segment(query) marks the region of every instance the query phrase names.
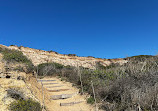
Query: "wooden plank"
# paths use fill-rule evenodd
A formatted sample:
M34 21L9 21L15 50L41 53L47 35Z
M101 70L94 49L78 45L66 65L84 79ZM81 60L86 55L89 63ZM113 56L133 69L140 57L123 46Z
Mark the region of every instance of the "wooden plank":
M39 82L46 82L55 81L57 80L36 80Z
M55 84L59 84L57 83L43 83L43 85L48 85Z
M64 99L70 98L75 94L64 94L60 95L55 95L51 96L52 101L53 100Z
M61 86L44 86L47 88L51 88L58 87L62 87L64 85L59 85Z
M70 89L58 89L56 90L47 90L50 92L55 92L66 91Z
M70 106L84 102L82 101L78 101L80 102L76 102L64 103L60 103L60 106Z

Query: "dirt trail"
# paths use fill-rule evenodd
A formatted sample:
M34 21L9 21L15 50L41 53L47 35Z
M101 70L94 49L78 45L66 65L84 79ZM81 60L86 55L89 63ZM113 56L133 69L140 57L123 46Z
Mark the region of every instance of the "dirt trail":
M51 78L44 78L41 80L54 80L52 81L47 81L49 82L44 81L42 82L44 87L44 101L47 111L94 111L94 107L86 103L86 101L85 96L80 96L82 95L78 94L79 90L76 88L74 86L73 88L71 83L62 81L60 79L53 77ZM27 74L20 72L18 73L25 78L24 82L23 80L10 79L2 78L0 80L1 84L0 87L3 87L1 86L3 82L2 81L6 82L8 81L10 82L6 84L8 85L8 87L14 86L13 87L17 86L18 87L25 92L30 92L26 95L34 96L36 96L32 98L37 98L41 105L43 102L42 87L41 82L38 82L35 77L31 74ZM61 95L64 94L73 94L73 96L69 98L65 99L51 100L51 96L57 95ZM2 63L1 58L2 60L2 56L0 53L0 73L2 73L2 69L4 69L4 63ZM0 88L0 96L1 95L2 97L5 93L6 94L4 88ZM0 104L2 111L4 111L5 110L2 110L7 108L6 106L8 106L1 103L3 102L0 101L1 102ZM11 74L12 75L17 73L12 71ZM69 106L61 106L61 104L67 105ZM4 106L6 107L2 108L2 106ZM4 90L3 92L1 89L2 89ZM2 98L0 98L0 99L1 101ZM11 83L13 84L9 84L9 83ZM26 75L24 76L22 75ZM15 82L12 82L13 81Z
M38 80L38 86L40 90L41 88L41 80L44 87L45 97L45 104L48 110L51 111L94 111L94 107L86 103L86 97L77 93L80 91L76 88L71 86L73 85L72 84L68 82L62 81L59 79L55 77L47 78L49 77L41 79L40 80L39 82ZM73 96L69 98L65 99L63 99L51 100L51 96L59 95L63 95L61 94L73 94ZM36 84L34 83L36 82L32 83L30 84ZM40 96L41 100L43 98ZM41 94L37 94L39 95L42 95ZM39 92L41 93L41 91ZM45 81L46 80L48 81Z

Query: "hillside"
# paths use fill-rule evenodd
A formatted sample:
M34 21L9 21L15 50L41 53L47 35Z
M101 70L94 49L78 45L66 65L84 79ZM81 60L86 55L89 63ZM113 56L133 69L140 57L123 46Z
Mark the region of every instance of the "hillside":
M39 98L36 97L36 95L34 95L32 90L29 89L31 88L28 88L32 85L31 84L27 84L25 80L27 80L27 76L25 72L18 72L13 70L7 71L6 68L9 69L11 69L11 67L12 66L12 68L13 68L15 64L13 66L11 64L11 66L7 66L6 67L6 63L3 59L2 61L2 54L0 54L0 108L1 106L0 111L9 111L8 108L9 105L17 99L22 97L23 98L27 99L30 98L38 102L40 102Z
M62 86L63 91L58 91L58 87L52 85L51 87L55 87L53 88L48 88L47 84L45 87L45 82L39 82L40 78L35 78L34 73L32 73L34 69L27 68L30 63L29 59L26 58L20 51L12 50L4 46L0 48L0 101L1 111L26 111L30 109L27 108L33 108L31 109L30 110L37 111L41 111L41 109L40 108L41 105L42 109L44 104L44 108L42 111L81 111L79 110L86 111L93 111L94 108L86 103L86 97L79 94L78 95L79 89L73 87L71 83L61 81L61 79L54 77L52 79ZM60 94L76 94L74 96L64 100L51 100L51 96L59 95ZM29 101L30 99L33 100L30 106L26 103L25 107L23 106L25 101ZM32 103L36 102L40 104L40 106L39 105L37 109L36 104L37 103ZM68 107L67 105L62 107L60 104L68 104ZM14 106L14 104L18 104L17 103L21 106ZM55 90L55 92L53 91L54 92L48 90ZM64 88L66 88L69 90L64 90ZM14 108L10 109L10 107L11 106ZM51 79L51 78L45 78L47 79ZM22 109L17 109L19 108L24 108Z
M12 107L19 108L18 104L19 105L22 101L26 103L25 111L29 110L29 108L33 108L30 110L39 111L43 110L50 111L95 111L99 110L110 111L158 111L158 56L146 55L141 55L130 57L123 59L112 59L108 60L89 57L79 57L72 55L65 55L54 52L43 51L24 47L10 46L9 47L1 45L0 48L0 62L1 73L0 84L0 91L1 96L0 100L2 104L0 104L3 108L4 111L8 108L7 106L11 104ZM34 105L28 104L30 99ZM15 111L24 111L20 109ZM4 102L10 100L10 102ZM33 107L37 105L39 107ZM13 97L16 95L17 98ZM9 93L7 92L9 89Z
M54 62L65 65L66 67L66 65L75 66L80 66L88 68L95 68L97 63L99 62L100 63L105 66L106 66L112 63L117 63L122 64L127 62L126 60L122 59L102 59L90 57L83 57L71 56L60 54L55 53L57 52L51 52L40 50L30 48L26 47L22 47L12 46L7 47L3 45L0 45L0 47L5 47L11 49L19 50L20 51L30 59L35 66L42 63L50 62Z

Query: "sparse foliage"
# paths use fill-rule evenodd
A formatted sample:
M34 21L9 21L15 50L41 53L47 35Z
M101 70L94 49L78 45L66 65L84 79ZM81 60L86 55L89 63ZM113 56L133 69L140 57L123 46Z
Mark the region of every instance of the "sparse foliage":
M117 110L118 111L131 110L135 110L140 107L143 111L148 110L154 111L158 110L158 57L156 56L148 56L143 55L139 56L128 58L128 63L126 63L122 65L116 64L112 64L106 67L102 66L99 62L95 70L83 68L84 67L77 68L70 66L64 66L60 69L56 67L52 68L50 72L54 72L59 76L67 78L67 80L75 84L80 88L80 75L78 75L77 70L82 74L82 83L84 92L88 92L92 97L93 95L91 85L91 81L93 81L94 88L95 90L96 98L98 102L103 103L100 107L106 110L107 111ZM91 98L87 100L91 102Z
M24 96L22 92L17 89L13 88L11 88L7 90L7 96L8 96L14 99L19 100L23 100L24 98Z
M69 56L78 56L75 54L66 54Z
M10 105L10 109L9 107L10 111L42 111L42 109L39 103L35 101L31 100L33 99L28 99L26 100L18 100L14 102L13 101Z
M92 104L94 104L95 101L93 97L89 97L88 99L87 97L87 103Z
M9 63L16 63L14 62L20 63L25 65L25 69L27 70L23 70L27 73L33 72L32 71L34 66L33 65L31 61L32 60L30 60L24 55L23 54L21 51L8 49L6 48L0 48L0 53L4 54L3 55L3 59Z

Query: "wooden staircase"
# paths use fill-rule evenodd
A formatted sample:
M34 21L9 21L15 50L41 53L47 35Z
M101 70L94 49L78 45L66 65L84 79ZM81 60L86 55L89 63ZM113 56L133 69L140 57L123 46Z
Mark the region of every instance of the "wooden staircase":
M81 100L75 99L75 96L79 95L78 92L72 93L71 92L72 89L68 88L64 88L63 82L62 84L60 81L57 81L53 79L39 79L37 80L40 84L42 83L44 88L46 88L50 94L51 95L50 98L52 101L59 101L59 105L62 106L71 106L82 103L83 102L85 102L85 100Z

